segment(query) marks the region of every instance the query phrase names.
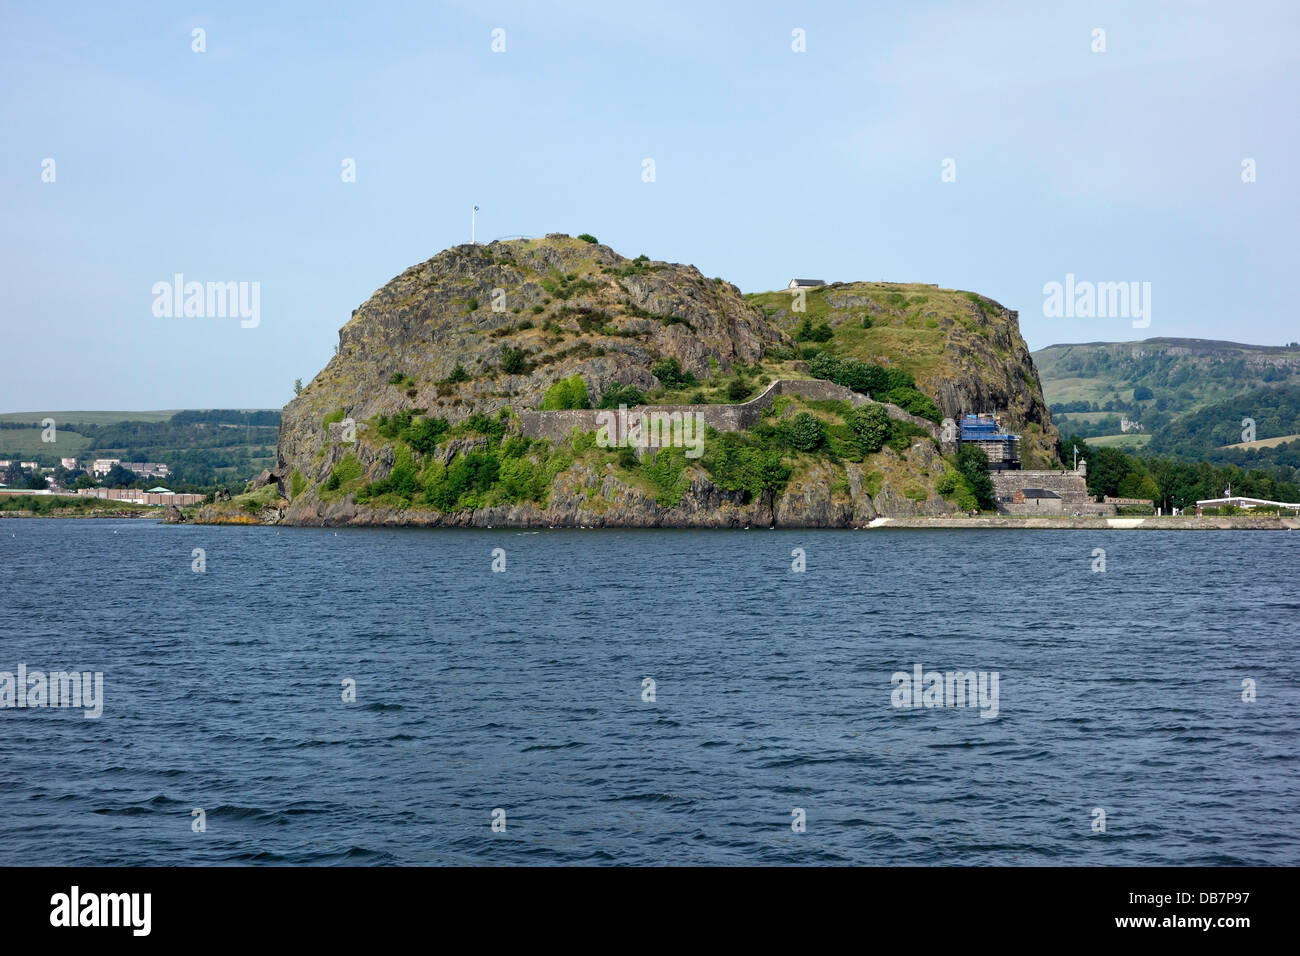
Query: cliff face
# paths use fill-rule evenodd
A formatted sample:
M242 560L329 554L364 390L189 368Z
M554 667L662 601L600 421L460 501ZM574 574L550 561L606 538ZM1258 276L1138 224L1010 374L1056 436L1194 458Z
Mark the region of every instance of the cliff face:
M702 459L660 452L655 457L593 446L590 432L563 440L522 427L518 413L537 409L553 385L579 376L593 405L610 385L635 386L652 406L746 401L778 381L809 378L793 333L803 316L790 310L788 292L751 296L690 266L623 257L597 243L558 236L455 247L403 272L369 298L342 328L336 357L283 411L276 468L241 500L203 508L198 520L250 520L307 524L402 524L440 526L854 526L878 517L952 513L957 505L935 488L947 469L931 425L894 407L888 446L865 454L849 427L848 412L865 400L826 399L815 389L796 389L764 406L760 438L737 432L731 445L712 434ZM931 308L908 301L912 288L858 284L820 289L812 313L833 327L835 353L906 370L949 418L971 411L1002 411L1024 432L1029 459L1046 464L1053 435L1038 381L1012 313L977 297L922 287ZM804 450L769 443L800 418L821 421L822 443Z
M835 331L835 342L842 353L887 367L896 366L913 374L920 389L936 401L943 416L955 420L968 413L1001 413L1006 428L1022 436L1021 451L1025 469L1058 465L1055 448L1058 438L1035 365L1018 326L1018 313L976 293L942 289L934 285L860 282L840 283L804 290L803 312L795 311L792 292L780 291L747 296L775 324L792 334L806 316L813 324L825 322Z

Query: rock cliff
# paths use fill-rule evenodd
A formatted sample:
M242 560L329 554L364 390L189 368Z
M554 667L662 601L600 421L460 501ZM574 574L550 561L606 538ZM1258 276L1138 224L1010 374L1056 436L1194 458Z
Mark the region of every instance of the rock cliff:
M935 425L889 404L874 419L861 413L874 402L842 387L772 389L773 382L808 380L819 350L898 371L949 418L971 411L997 411L1025 434L1027 464L1054 465L1056 436L1014 314L979 296L926 286L834 285L814 291L801 314L787 291L744 296L734 285L685 265L624 257L591 239L556 234L542 238L453 247L402 273L372 295L341 329L335 357L283 411L276 468L237 499L200 508L197 520L339 525L717 527L773 526L840 527L863 525L877 517L952 513L959 503ZM606 448L591 431L521 427L520 412L614 403L679 409L750 402L761 396L741 432L707 431L701 458L673 449ZM830 327L809 337L806 319ZM730 422L728 415L701 415L701 422Z

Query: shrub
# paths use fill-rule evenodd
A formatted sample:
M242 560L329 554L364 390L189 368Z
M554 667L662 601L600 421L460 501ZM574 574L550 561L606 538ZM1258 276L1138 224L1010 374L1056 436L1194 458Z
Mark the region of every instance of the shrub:
M825 428L822 420L807 412L801 412L792 418L786 428L786 439L792 447L800 451L809 452L813 451L820 447L826 440Z
M417 424L412 425L403 430L400 437L408 443L413 449L422 454L427 454L431 453L450 427L448 422L440 417L425 417Z
M460 383L468 380L470 376L461 364L457 363L448 377L447 381L451 383Z
M727 396L730 402L742 402L749 397L751 389L749 384L743 378L737 377L728 384L727 391Z
M327 491L345 490L344 486L361 478L364 473L360 462L352 453L349 453L335 465L325 485Z
M885 443L900 454L906 452L911 446L914 438L930 438L929 433L923 428L909 422L897 421L890 419L890 436Z
M521 349L517 349L510 346L504 346L501 355L501 370L507 374L523 374L527 368L527 363L525 354Z
M919 417L938 423L942 422L942 416L938 407L932 399L912 387L899 387L890 390L886 396L886 400Z
M809 317L805 316L797 330L795 337L797 341L822 342L830 341L833 337L833 331L827 322L823 322L813 326Z
M479 307L479 302L477 298L470 298L467 303L467 308L469 312L475 312Z
M305 489L306 483L304 477L299 470L295 469L291 476L290 488L291 494L290 493L291 500L295 499Z
M790 468L782 463L779 451L762 447L759 439L750 433L729 432L710 436L707 453L701 462L715 484L727 490L744 492L749 499L767 494L775 495L783 490L791 472Z
M405 376L399 372L395 372L390 377L387 384L400 386L405 380Z
M987 454L976 445L971 443L962 443L955 458L958 470L969 484L980 508L994 508L994 491L989 472Z
M586 233L582 233L577 238L585 242L593 244L597 243L598 240L593 235Z
M622 385L616 382L611 382L605 388L598 407L602 409L615 409L622 405L630 407L640 405L645 402L644 393L634 385Z
M674 389L691 387L698 384L694 374L688 371L683 371L677 358L671 357L662 360L654 364L650 371L661 383L665 388Z
M861 322L861 327L864 329L868 329L872 327L872 319L868 316L864 316Z
M869 454L877 452L882 448L891 431L891 422L885 409L876 403L854 409L848 416L848 424L861 445L865 453Z
M549 388L541 405L541 410L585 409L591 407L585 382L580 375L576 374L568 378L558 381Z

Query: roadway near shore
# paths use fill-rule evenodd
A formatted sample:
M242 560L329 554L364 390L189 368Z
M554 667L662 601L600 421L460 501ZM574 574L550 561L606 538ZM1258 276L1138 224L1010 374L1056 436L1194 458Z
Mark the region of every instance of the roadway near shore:
M990 516L973 517L927 517L877 518L865 526L871 529L886 528L913 528L1014 529L1018 528L1095 530L1102 529L1177 530L1300 530L1300 518L1269 516L1177 516L1144 517L1066 516Z

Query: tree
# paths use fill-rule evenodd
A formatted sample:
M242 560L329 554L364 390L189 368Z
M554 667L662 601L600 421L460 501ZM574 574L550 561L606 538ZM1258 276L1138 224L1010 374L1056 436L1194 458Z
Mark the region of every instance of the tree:
M665 388L670 389L686 388L695 385L697 381L693 373L683 370L677 358L671 356L656 363L651 367L651 374L655 376Z
M125 468L120 464L114 464L101 483L106 487L113 488L121 488L130 487L138 481L138 477L135 472Z
M299 396L303 388L302 382L302 378L297 378L294 383L293 389L295 396Z
M800 412L790 422L787 429L787 439L792 447L800 451L810 452L820 447L825 440L825 429L821 420L808 412Z
M956 462L958 470L969 484L979 507L983 509L995 508L994 489L989 473L987 454L975 443L961 443L956 456Z
M1092 450L1092 454L1088 461L1087 484L1088 492L1095 496L1118 496L1119 486L1131 469L1129 458L1123 451L1109 447L1100 447Z
M875 453L882 448L890 433L890 419L884 407L878 404L872 404L853 409L848 418L848 423L867 454Z
M542 410L585 409L591 407L585 382L580 375L576 374L568 378L558 381L549 388L541 406Z
M525 354L522 350L508 346L504 346L501 355L501 370L507 374L522 374L526 369L527 365Z

